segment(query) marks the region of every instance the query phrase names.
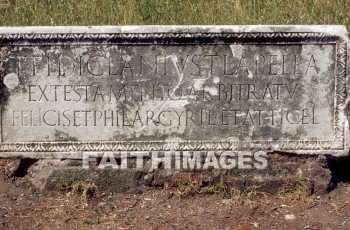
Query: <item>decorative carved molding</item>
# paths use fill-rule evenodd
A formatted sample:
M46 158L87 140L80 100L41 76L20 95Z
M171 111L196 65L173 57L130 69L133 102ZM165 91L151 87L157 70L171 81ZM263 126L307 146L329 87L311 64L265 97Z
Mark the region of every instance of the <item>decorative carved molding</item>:
M323 33L296 33L276 32L262 33L258 32L244 33L231 33L227 32L215 33L198 33L195 32L191 33L87 33L79 34L75 33L59 34L48 33L46 34L35 33L31 34L0 34L0 40L2 44L11 45L40 45L87 44L161 44L165 45L170 44L230 44L238 42L260 43L283 43L285 42L290 43L297 42L295 43L305 42L312 43L339 42L343 38L335 36L330 36Z

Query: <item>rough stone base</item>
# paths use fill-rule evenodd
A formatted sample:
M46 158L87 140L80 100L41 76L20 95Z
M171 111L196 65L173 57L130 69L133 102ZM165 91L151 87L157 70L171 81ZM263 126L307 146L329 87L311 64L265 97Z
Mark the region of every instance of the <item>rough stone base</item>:
M40 160L33 165L28 171L27 177L32 184L40 189L49 189L47 190L67 188L77 181L89 181L94 182L100 192L127 193L141 193L144 191L155 187L196 185L202 188L212 187L221 184L228 188L233 188L242 191L248 189L252 189L270 194L277 194L285 185L292 186L300 181L307 182L303 184L313 194L320 195L328 192L332 177L331 172L328 168L328 163L325 156L305 156L273 153L268 155L268 167L263 170L244 170L238 169L232 170L214 169L210 170L189 172L160 169L154 171L147 169L143 170L131 169L124 170L108 168L104 169L91 168L89 169L82 169L80 161L62 160Z

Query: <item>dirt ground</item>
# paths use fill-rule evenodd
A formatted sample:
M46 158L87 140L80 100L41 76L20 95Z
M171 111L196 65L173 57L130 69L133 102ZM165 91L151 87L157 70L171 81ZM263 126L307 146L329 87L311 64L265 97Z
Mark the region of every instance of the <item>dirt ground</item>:
M293 197L280 195L273 196L252 191L244 193L237 193L237 191L227 190L211 194L205 194L194 191L184 196L180 188L168 188L154 189L138 195L124 194L106 194L95 192L88 201L84 195L74 194L74 190L58 191L38 191L27 182L26 178L8 179L9 173L17 167L15 161L0 160L0 229L350 229L350 184L346 183L338 184L337 188L325 196L297 196Z

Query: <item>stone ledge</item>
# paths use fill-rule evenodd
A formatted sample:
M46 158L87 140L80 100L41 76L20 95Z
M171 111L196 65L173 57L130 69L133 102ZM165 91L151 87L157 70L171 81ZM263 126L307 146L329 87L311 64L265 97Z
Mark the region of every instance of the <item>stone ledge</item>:
M331 173L328 167L326 158L292 156L288 156L277 154L269 154L269 167L265 170L219 170L195 171L189 172L160 169L153 171L146 169L142 171L133 169L121 170L117 170L109 168L103 169L83 169L77 165L82 164L78 161L57 161L53 162L48 160L39 161L33 165L26 177L33 185L40 189L48 190L57 189L59 190L72 184L76 181L93 181L101 192L132 193L141 193L147 190L158 187L172 187L198 185L202 188L218 185L223 179L225 184L228 188L241 190L250 189L275 195L286 185L292 185L301 181L306 182L306 185L311 193L318 195L327 193L330 188L332 178ZM68 166L69 164L77 166Z

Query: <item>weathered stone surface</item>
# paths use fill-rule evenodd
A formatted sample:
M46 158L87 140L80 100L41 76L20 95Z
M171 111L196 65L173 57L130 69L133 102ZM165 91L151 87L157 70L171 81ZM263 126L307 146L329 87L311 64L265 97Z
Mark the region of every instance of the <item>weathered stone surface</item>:
M330 185L331 177L332 179L330 170L321 166L316 162L310 162L312 163L302 165L299 169L300 175L301 177L310 178L313 185L313 193L317 195L323 195L327 193L328 193L328 189Z
M277 194L287 187L292 193L295 183L306 188L311 194L322 195L326 193L331 185L332 181L332 174L328 167L328 160L324 159L320 162L319 157L315 156L300 157L300 155L276 154L268 154L269 168L262 170L214 170L177 172L171 170L159 169L154 172L150 172L146 169L142 170L134 170L130 169L126 170L103 169L91 168L87 170L73 166L64 166L70 164L68 161L54 161L40 160L29 170L28 179L34 186L40 189L63 189L71 186L78 181L90 181L96 184L100 192L110 192L137 193L148 190L155 187L165 187L198 186L195 188L205 190L219 185L225 186L228 190L235 189L242 191L250 190L264 192L271 194Z
M145 27L4 28L0 30L1 48L1 132L0 157L69 158L80 158L82 152L155 151L218 151L227 150L238 151L257 150L341 155L348 154L347 87L347 36L343 26L299 26L193 27Z

